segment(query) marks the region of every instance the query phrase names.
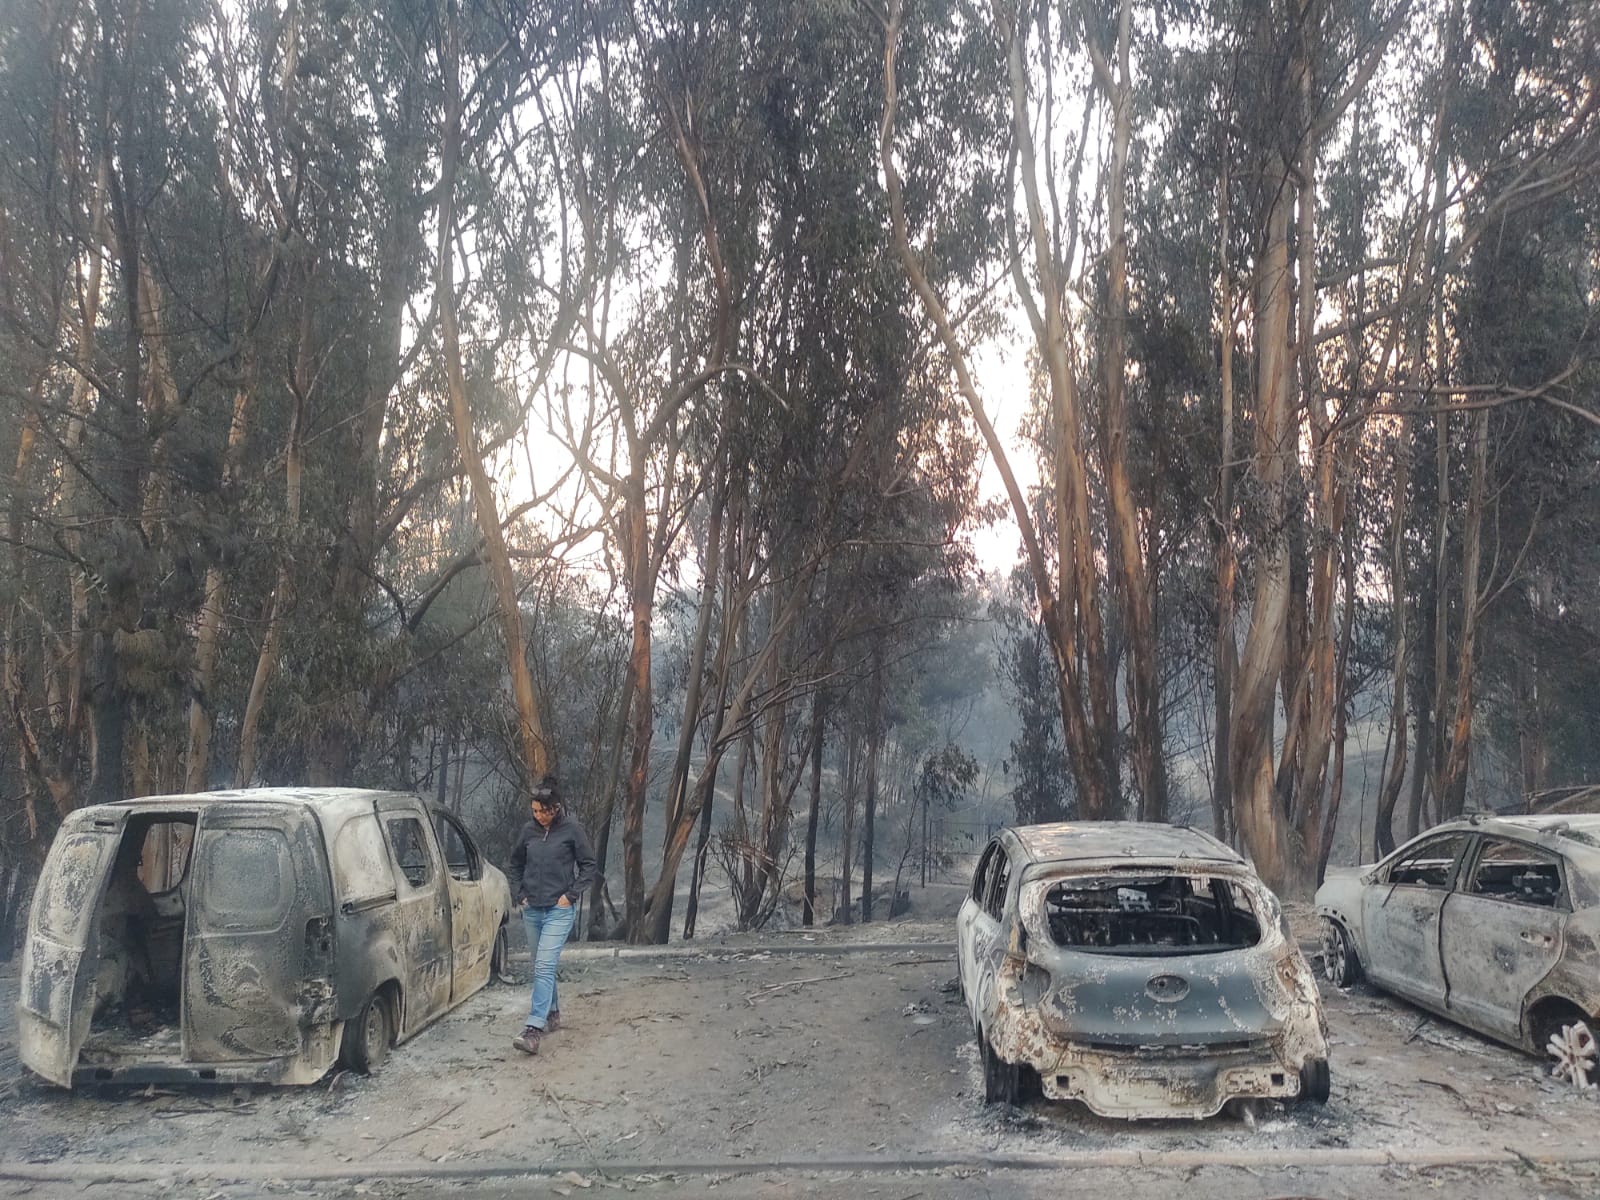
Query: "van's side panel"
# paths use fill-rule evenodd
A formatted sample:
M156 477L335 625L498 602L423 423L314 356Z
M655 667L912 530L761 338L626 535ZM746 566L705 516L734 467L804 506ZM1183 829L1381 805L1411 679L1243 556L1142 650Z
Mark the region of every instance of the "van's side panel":
M375 803L396 874L397 896L390 908L395 944L403 970L401 1011L398 1015L397 1041L412 1035L449 1008L451 995L452 951L447 875L427 811L416 797L392 795L380 797Z

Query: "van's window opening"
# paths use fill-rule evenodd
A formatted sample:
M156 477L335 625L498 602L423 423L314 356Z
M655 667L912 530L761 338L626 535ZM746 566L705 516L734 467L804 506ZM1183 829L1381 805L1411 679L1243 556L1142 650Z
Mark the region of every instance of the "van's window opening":
M481 877L481 871L476 851L464 830L448 814L436 813L435 828L445 857L446 867L452 877L460 881L475 881Z
M427 845L427 841L421 822L413 817L391 818L387 823L389 838L395 861L408 884L414 888L424 888L430 882L432 871L432 860Z
M335 837L332 852L334 878L340 904L355 907L372 901L393 897L396 890L394 875L377 817L369 813L347 821Z

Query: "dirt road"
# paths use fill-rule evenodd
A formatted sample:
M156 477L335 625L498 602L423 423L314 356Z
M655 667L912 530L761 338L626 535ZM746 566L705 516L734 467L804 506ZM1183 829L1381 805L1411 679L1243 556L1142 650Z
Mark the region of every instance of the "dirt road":
M560 983L565 1026L533 1060L509 1047L527 1002L523 987L490 989L400 1049L374 1078L342 1075L307 1089L109 1089L75 1095L19 1084L14 1066L15 967L0 976L0 1195L75 1195L97 1180L117 1196L372 1195L547 1195L618 1186L663 1195L816 1195L910 1197L1059 1194L1064 1171L1083 1185L1114 1178L1117 1194L1204 1197L1390 1195L1430 1185L1452 1195L1592 1195L1600 1185L1600 1149L1592 1138L1600 1100L1559 1088L1535 1063L1366 989L1327 997L1334 1044L1334 1096L1327 1108L1274 1108L1202 1122L1117 1124L1072 1108L985 1109L970 1030L956 992L947 924L931 923L814 936L791 934L656 955L573 948Z

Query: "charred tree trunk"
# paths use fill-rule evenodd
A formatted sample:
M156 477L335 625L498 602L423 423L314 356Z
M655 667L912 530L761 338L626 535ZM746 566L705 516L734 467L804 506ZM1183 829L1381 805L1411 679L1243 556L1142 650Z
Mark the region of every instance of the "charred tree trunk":
M883 730L884 654L881 634L874 637L871 655L871 678L867 734L862 861L863 880L861 906L863 924L873 920L873 879L878 779Z
M1470 439L1471 468L1466 510L1463 523L1460 580L1461 625L1458 636L1455 678L1455 705L1448 737L1448 749L1438 788L1441 821L1460 816L1464 808L1472 735L1476 633L1482 598L1479 591L1482 533L1487 487L1487 453L1489 410L1483 409L1474 414Z
M821 805L822 773L827 703L827 690L818 688L813 698L813 725L810 752L810 801L805 842L802 923L803 927L812 927L815 923L816 881L816 845Z
M283 624L293 599L292 547L286 545L279 548L276 583L266 608L265 629L241 724L239 751L234 777L234 787L248 786L254 779L257 758L260 722L268 687L276 672ZM296 388L286 438L285 461L285 538L292 544L298 528L301 504L303 459L302 430L305 413L305 395Z

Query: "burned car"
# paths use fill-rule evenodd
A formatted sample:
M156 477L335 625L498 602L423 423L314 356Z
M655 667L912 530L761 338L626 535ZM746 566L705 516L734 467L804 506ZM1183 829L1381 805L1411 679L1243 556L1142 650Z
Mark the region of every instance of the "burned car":
M453 815L411 794L364 790L280 788L146 798L79 809L64 820L40 876L29 921L18 1004L20 1061L41 1078L66 1087L90 1081L314 1082L337 1061L362 1072L379 1066L391 1045L409 1038L504 969L510 896L505 875L487 862Z
M1476 817L1444 823L1402 846L1372 867L1332 872L1314 898L1322 926L1324 968L1330 982L1344 989L1365 976L1379 987L1485 1035L1533 1053L1553 1053L1563 1074L1593 1070L1594 1058L1593 1022L1600 1013L1600 815Z
M985 849L957 918L958 974L983 1059L985 1101L1077 1100L1102 1116L1136 1118L1209 1117L1233 1099L1327 1100L1330 1084L1326 1030L1314 976L1287 929L1277 901L1237 854L1205 833L1181 827L1123 822L1086 822L1006 828Z

